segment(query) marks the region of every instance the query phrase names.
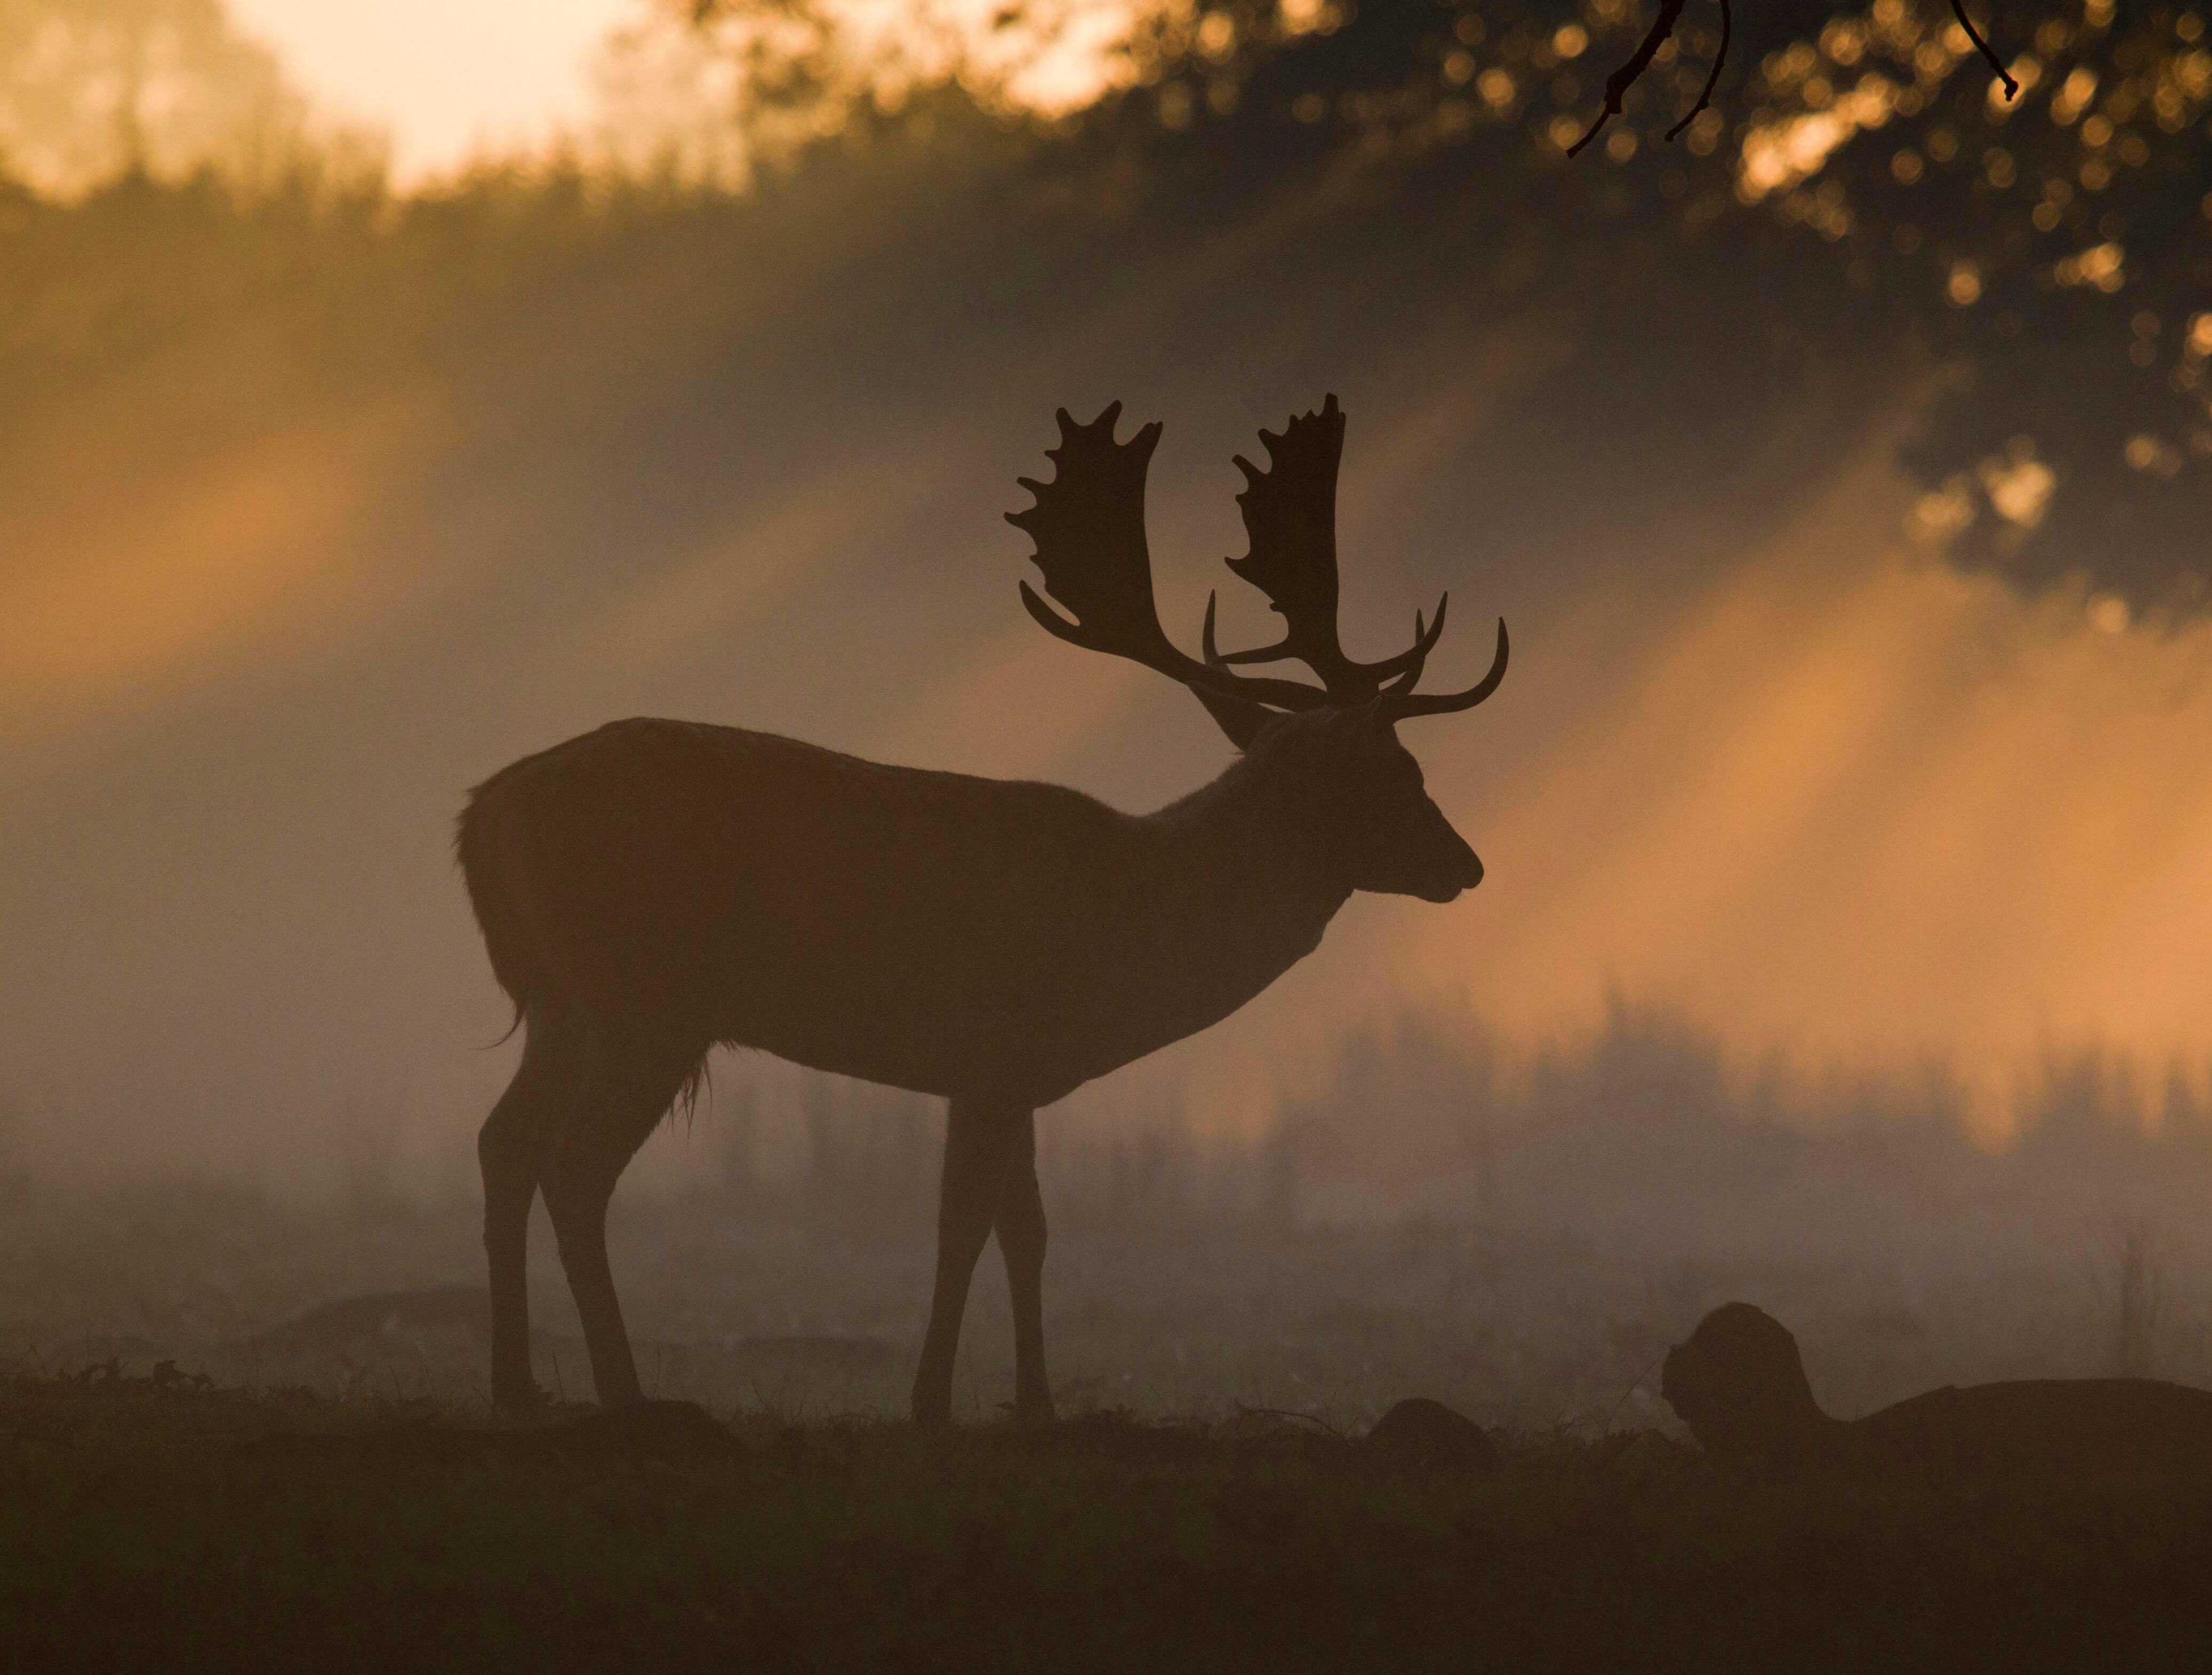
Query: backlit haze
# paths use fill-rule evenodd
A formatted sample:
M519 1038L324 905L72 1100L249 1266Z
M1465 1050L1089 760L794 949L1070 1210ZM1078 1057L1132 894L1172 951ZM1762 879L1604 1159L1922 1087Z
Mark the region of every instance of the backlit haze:
M406 186L448 175L485 158L538 152L588 132L597 124L609 38L635 32L654 16L648 0L393 0L371 6L332 0L233 0L232 14L243 29L272 48L301 89L329 115L375 130L387 139L393 179ZM830 10L869 61L893 60L911 75L933 76L957 58L971 58L989 78L1011 77L1014 99L1027 107L1058 111L1086 103L1115 77L1108 59L1142 8L1133 0L1067 0L1036 9L1049 20L1050 49L1036 51L1026 30L994 28L994 19L1006 9L992 0L842 0Z
M988 190L859 173L770 256L703 211L672 231L544 234L592 251L442 336L406 325L416 282L334 257L330 308L227 297L67 386L10 432L0 602L0 1094L32 1168L318 1180L339 1137L370 1122L425 1179L457 1172L515 1051L448 853L463 793L510 759L619 715L665 713L778 731L886 760L1073 783L1129 809L1158 805L1219 771L1228 751L1194 702L1152 674L1049 640L1018 607L1027 544L1000 520L1051 439L1054 406L1164 419L1151 508L1163 617L1187 646L1216 586L1229 640L1269 635L1262 604L1218 562L1243 548L1230 455L1334 389L1351 417L1340 502L1347 644L1376 657L1449 587L1452 620L1433 681L1479 672L1500 613L1515 635L1511 674L1480 711L1407 726L1439 803L1485 859L1488 881L1452 907L1358 898L1314 956L1231 1022L1073 1099L1073 1122L1168 1109L1201 1135L1253 1135L1333 1083L1347 1041L1419 1028L1495 1037L1510 1072L1630 1004L1680 1016L1749 1080L1948 1077L1979 1138L2001 1141L2057 1062L2090 1048L2128 1064L2154 1125L2164 1087L2204 1090L2212 1026L2212 622L2132 605L2093 576L2042 588L1944 559L1944 507L1899 462L1932 378L1928 361L1777 402L1771 422L1636 421L1701 375L1657 361L1592 373L1567 313L1425 250L1300 275L1310 216L1360 215L1355 188L1162 237L1125 271L999 248ZM612 0L235 3L321 119L383 126L400 187L599 121L605 32L638 21ZM1052 55L977 72L1054 111L1129 76L1123 14L1104 8ZM455 311L506 248L454 210L450 260L425 231L419 293ZM674 1130L647 1167L679 1172L696 1142ZM786 1085L753 1060L715 1073ZM1624 335L1663 342L1679 313Z
M349 3L347 0L234 0L232 13L241 27L273 48L299 85L320 107L347 119L374 125L389 135L395 177L406 183L450 172L484 152L541 146L560 132L582 126L593 113L592 62L606 35L631 15L633 0L380 0L375 4Z

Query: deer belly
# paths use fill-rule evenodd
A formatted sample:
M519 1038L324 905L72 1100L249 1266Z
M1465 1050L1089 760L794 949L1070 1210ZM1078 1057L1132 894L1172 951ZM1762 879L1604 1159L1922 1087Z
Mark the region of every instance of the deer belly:
M947 1096L1030 1083L1019 1063L1029 1056L1006 1006L939 975L859 962L835 969L800 958L779 969L757 968L726 987L727 1003L716 1035L730 1044L761 1050L811 1068L920 1092Z
M755 919L751 933L718 939L729 952L717 1038L825 1071L943 1096L986 1091L1015 1095L1039 1106L1222 1020L1260 992L1306 948L1252 950L1251 956L1200 970L1160 958L1137 939L1024 936L1012 915L942 913L926 921L888 911L847 917L823 911L804 923Z

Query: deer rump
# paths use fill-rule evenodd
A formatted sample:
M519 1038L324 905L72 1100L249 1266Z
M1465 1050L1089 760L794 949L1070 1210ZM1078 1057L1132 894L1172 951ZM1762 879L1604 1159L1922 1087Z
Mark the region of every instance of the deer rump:
M612 724L516 762L472 792L459 826L459 861L496 977L525 1021L630 1033L700 1059L716 1043L757 1048L802 1065L930 1095L1006 1094L1038 1105L1232 1011L1265 984L1236 985L1216 997L1172 995L1173 956L1157 944L1176 919L1134 819L1068 788L884 765L773 735L706 724L639 719Z

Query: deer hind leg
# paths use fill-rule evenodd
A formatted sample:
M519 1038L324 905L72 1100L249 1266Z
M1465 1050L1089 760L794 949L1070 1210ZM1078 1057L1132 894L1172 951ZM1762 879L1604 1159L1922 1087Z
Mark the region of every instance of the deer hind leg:
M700 1064L701 1053L602 1034L595 1041L574 1102L545 1154L540 1180L563 1266L582 1324L599 1400L603 1406L623 1405L643 1399L611 1275L605 1239L606 1212L619 1176Z
M492 1318L491 1349L493 1399L502 1408L531 1407L543 1399L532 1376L526 1280L527 1224L545 1147L574 1091L574 1080L585 1060L580 1028L567 1019L538 1014L529 1020L522 1059L514 1077L480 1130L478 1149L484 1196L484 1229Z
M995 1232L1006 1266L1013 1314L1016 1369L1015 1417L1022 1423L1049 1422L1054 1416L1046 1367L1042 1317L1042 1276L1047 1241L1047 1225L1036 1174L1034 1113L1025 1113L1018 1124L996 1210Z
M941 1425L950 1423L954 1362L973 1271L997 1216L1005 1181L1019 1134L1029 1124L1028 1107L1001 1101L956 1097L950 1101L940 1196L936 1271L930 1317L912 1396L913 1416L919 1423Z

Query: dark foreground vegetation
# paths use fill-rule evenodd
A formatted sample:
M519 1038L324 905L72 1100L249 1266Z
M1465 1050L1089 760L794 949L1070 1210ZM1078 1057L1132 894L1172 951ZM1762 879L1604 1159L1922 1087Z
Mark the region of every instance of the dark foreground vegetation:
M1095 1415L1037 1432L992 1424L931 1435L902 1424L738 1419L727 1434L659 1426L612 1433L569 1417L503 1429L480 1410L201 1389L187 1381L95 1379L0 1385L0 1639L15 1669L953 1669L1887 1668L2202 1667L2201 1581L2212 1555L2212 1484L2034 1481L1951 1490L1741 1475L1647 1431L1586 1442L1528 1435L1504 1437L1504 1466L1490 1475L1396 1468L1318 1426L1253 1414L1206 1426Z

